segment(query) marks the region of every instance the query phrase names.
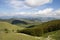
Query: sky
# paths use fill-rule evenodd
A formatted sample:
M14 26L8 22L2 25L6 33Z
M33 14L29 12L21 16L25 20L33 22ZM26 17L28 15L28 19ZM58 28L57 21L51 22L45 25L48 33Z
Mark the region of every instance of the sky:
M0 17L6 17L4 16L13 17L15 16L16 18L17 16L22 17L53 17L60 18L60 0L0 0Z

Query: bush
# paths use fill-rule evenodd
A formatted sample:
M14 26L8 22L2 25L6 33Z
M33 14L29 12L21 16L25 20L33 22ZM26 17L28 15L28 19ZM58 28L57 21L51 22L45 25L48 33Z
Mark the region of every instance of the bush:
M9 30L8 29L4 29L5 33L8 33Z

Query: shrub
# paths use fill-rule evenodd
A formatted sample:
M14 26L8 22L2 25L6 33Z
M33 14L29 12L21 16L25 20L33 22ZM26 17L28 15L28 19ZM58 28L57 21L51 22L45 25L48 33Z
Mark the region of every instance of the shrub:
M5 33L8 33L9 30L8 29L4 29Z

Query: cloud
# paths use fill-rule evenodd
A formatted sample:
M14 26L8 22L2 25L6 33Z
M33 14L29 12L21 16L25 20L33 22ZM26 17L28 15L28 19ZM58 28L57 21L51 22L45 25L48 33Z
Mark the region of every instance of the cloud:
M32 6L38 6L43 5L47 3L51 3L53 1L51 0L25 0L26 4Z
M39 17L60 17L60 9L55 10L52 8L45 8L47 9L40 10L34 14L37 15Z
M60 17L60 9L55 10L52 8L48 8L34 12L17 12L17 15L19 15L31 17Z
M18 12L20 11L6 13L4 12L1 14L0 12L1 15L0 16L17 16L15 17L19 16L19 17L23 16L28 17L51 17L60 18L60 9L55 10L52 8L45 8L45 9L33 12Z
M37 17L43 17L52 16L53 8L48 8L34 12L21 12L17 14L19 14L25 16Z
M53 12L54 16L55 17L60 18L60 9L59 9L57 10L56 10Z
M29 8L31 7L26 6L24 0L6 0L5 3L10 7L16 9L20 9Z
M19 9L24 7L24 2L23 1L13 0L8 0L7 3L8 1L8 5L16 9Z
M41 15L45 17L60 17L60 9L55 10L51 8L48 8L46 11L46 9L40 12L40 16ZM45 12L44 13L44 11L45 11ZM42 13L41 14L41 12L42 12Z
M38 16L40 14L45 15L49 14L50 15L53 10L53 8L45 8L47 9L39 10L38 12Z
M50 3L53 1L51 0L6 0L5 2L11 7L17 9L22 9L26 8L27 9L33 7L40 6L45 4Z

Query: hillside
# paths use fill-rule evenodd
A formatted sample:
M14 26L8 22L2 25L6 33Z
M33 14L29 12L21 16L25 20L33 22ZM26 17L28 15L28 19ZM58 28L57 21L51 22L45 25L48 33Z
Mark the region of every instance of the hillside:
M32 36L27 35L19 33L17 33L17 30L21 30L25 28L21 27L19 27L15 25L9 24L11 23L4 22L0 22L0 40L38 40L38 39Z
M0 33L0 40L39 40L39 39L32 36L27 35L18 33Z
M35 37L41 40L60 40L60 30L56 30L58 31L54 31L52 32L46 33L40 37Z
M37 27L33 27L33 28L28 28L28 32L26 28L24 31L27 31L27 33L31 32L32 34L34 34L34 36L30 36L31 34L30 35L24 34L23 33L17 33L16 30L22 30L24 28L19 27L15 25L12 25L13 24L7 23L7 22L0 22L0 40L60 40L60 34L59 33L60 33L60 30L57 31L56 30L51 32L50 32L43 34L42 36L40 36L41 34L39 32L42 32L43 33L42 30L40 30L41 27L43 29L44 26L43 25L47 25L45 26L45 29L46 27L49 24L50 26L54 24L55 25L57 23L58 24L60 23L60 20L49 21L49 22L46 22L46 24L45 23L42 25L41 23L41 26L39 25ZM37 35L41 37L34 37L34 36L37 36ZM35 31L37 34L35 34ZM52 24L50 25L50 23ZM13 30L15 30L13 31ZM51 22L52 22L52 23ZM60 26L59 26L60 27ZM39 28L39 29L38 28ZM44 30L43 30L44 31ZM14 32L15 31L15 32ZM34 33L33 32L34 32Z
M1 22L7 22L11 24L16 25L20 27L20 26L24 27L28 27L32 25L37 25L43 22L39 21L35 20L35 21L27 19L19 18L21 19L16 18L12 18L10 19L0 19Z
M41 24L40 25L36 25L36 26L32 28L28 28L21 31L19 32L23 33L34 36L41 36L46 33L51 32L58 30L60 30L60 20L51 20L53 21L49 21Z
M60 20L53 20L51 21L45 22L39 25L34 25L36 26L32 25L33 26L35 27L33 27L29 28L31 27L27 28L21 27L22 26L19 27L15 25L11 24L7 22L0 22L0 40L59 40L60 38L60 33L59 35L60 31ZM28 34L28 35L27 36L27 34ZM32 35L32 36L31 37L31 35ZM37 38L37 36L38 36L38 37Z
M52 40L60 40L60 30L58 30L56 31L47 33L42 36L42 37L46 39L46 38Z
M9 31L14 31L23 29L23 27L19 27L15 25L9 24L11 23L4 22L0 22L0 32L6 31L11 32Z

